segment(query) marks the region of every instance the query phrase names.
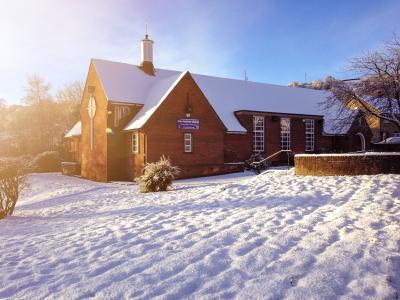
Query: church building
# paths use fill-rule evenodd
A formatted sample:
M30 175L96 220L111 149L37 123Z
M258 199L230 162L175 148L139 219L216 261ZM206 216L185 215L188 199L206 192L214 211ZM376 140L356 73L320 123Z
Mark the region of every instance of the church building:
M71 152L74 152L74 160L81 164L81 176L97 181L130 180L141 175L144 165L149 162L155 162L163 155L170 158L172 163L181 169L180 178L219 174L236 171L239 163L247 159L254 153L260 153L265 157L282 150L291 150L296 153L318 153L335 151L343 139L343 133L334 131L329 127L330 123L329 116L325 116L321 106L327 96L326 92L312 89L297 88L196 74L186 71L177 71L155 68L153 62L153 42L147 35L141 42L141 60L139 65L92 59L90 63L80 110L81 120L66 136L71 142ZM286 155L275 157L277 162L286 160Z

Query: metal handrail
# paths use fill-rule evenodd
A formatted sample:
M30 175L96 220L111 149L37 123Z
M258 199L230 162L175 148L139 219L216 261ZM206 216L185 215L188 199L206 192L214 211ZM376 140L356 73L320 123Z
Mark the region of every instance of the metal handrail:
M252 164L257 165L258 165L265 162L271 158L279 154L284 152L289 153L293 152L290 150L281 150L277 152L258 162L252 162Z

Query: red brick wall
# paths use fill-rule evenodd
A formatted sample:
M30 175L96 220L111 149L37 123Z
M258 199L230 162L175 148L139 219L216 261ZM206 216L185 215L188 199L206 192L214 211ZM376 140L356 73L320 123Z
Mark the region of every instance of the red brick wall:
M242 162L246 159L249 158L252 153L252 147L247 146L252 144L252 134L250 133L243 134L237 133L226 133L224 137L224 161L228 163L233 162Z
M80 163L81 161L81 151L80 153L81 145L81 138L77 136L75 136L66 139L66 143L68 148L67 158L66 159L71 162L76 162Z
M384 174L391 173L400 174L400 156L386 155L361 155L357 154L353 155L348 154L344 155L336 154L338 155L325 155L295 156L295 175L302 175L324 176L343 175L361 175Z
M81 175L86 178L98 181L107 181L107 137L106 133L107 125L108 111L107 107L108 103L97 74L92 63L89 68L89 70L80 110L82 125L81 156L82 160L81 165ZM97 108L94 123L94 148L91 150L90 141L90 121L87 110L88 102L92 93L95 99ZM89 86L94 87L94 91L89 91Z
M385 143L379 144L381 143L375 143L377 144L373 144L373 150L377 152L400 152L400 144L389 144Z
M282 115L267 113L238 112L236 115L239 121L248 131L246 134L226 133L225 140L225 158L226 162L232 162L243 161L249 158L253 151L253 115L264 115L265 137L265 151L261 154L266 157L281 150L280 137L280 116L291 118L291 150L297 153L305 153L305 124L302 120L310 117L291 115ZM323 124L320 118L314 117L315 121L315 152L321 152L330 151L332 147L332 137L327 136L323 136ZM286 163L287 159L287 155L283 154L275 158L275 161L281 161Z
M348 151L348 136L346 135L336 135L334 136L330 136L332 145L332 152L337 153L349 152Z
M366 150L371 149L372 147L371 140L373 137L373 135L367 123L366 122L364 117L360 116L359 117L355 119L349 130L347 134L347 138L346 142L347 146L347 151L350 152L354 152L359 151L361 150L361 146L360 137L356 135L358 134L356 133L361 133L364 135L366 144Z
M127 133L122 130L128 123L138 112L142 106L137 106L129 105L131 111L130 114L121 119L118 126L114 126L115 105L109 103L108 108L109 113L108 116L108 128L112 129L112 133L108 133L108 180L128 180L133 177L130 175L131 168L127 168L127 164L132 163L130 162L131 152L131 133ZM117 104L118 106L122 106L121 104Z
M380 120L381 128L381 139L379 140L382 140L383 131L384 132L386 133L386 137L390 137L394 136L394 133L400 132L400 130L394 123L382 120Z
M335 152L334 147L334 136L325 135L321 133L320 135L321 137L317 142L317 148L319 153L326 153Z
M182 172L180 177L191 177L211 174L215 174L224 172L224 146L225 128L224 126L193 79L190 74L186 74L171 92L141 130L143 134L142 141L145 139L145 145L141 145L143 150L143 161L154 162L164 155L170 158L173 164L181 168ZM187 95L189 95L189 102L193 109L190 118L199 119L200 125L200 130L186 130L178 129L177 124L178 119L185 118L187 102ZM191 132L193 136L193 153L184 153L184 132ZM141 173L140 159L130 158L136 161L134 173L137 175Z
M125 165L127 175L129 180L133 180L136 177L142 175L143 167L146 161L146 140L147 136L143 132L139 131L139 153L132 153L132 136L133 132L129 132L125 133L125 141L126 149L128 149L128 158L126 166Z

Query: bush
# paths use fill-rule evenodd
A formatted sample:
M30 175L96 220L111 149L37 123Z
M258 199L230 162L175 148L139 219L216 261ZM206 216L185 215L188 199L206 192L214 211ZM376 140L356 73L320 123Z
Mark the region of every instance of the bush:
M56 151L45 151L45 152L38 154L34 159L32 165L33 163L33 169L37 172L57 172L61 170L61 158L58 152Z
M1 158L0 161L0 219L12 214L14 210L21 191L27 186L26 176L27 172L27 168L28 164L26 160L22 158Z
M324 83L320 80L314 80L313 82L312 80L311 87L313 89L321 90L323 87Z
M165 191L171 186L175 176L179 174L179 169L171 164L170 160L162 156L158 162L146 164L144 168L144 174L137 179L139 186L140 192L144 193L148 192L152 192Z

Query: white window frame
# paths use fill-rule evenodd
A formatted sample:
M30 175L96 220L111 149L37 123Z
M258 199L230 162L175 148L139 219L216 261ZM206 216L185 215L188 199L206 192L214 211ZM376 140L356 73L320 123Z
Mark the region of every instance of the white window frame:
M304 120L305 124L305 151L314 151L315 149L315 120L313 119L306 119Z
M117 127L119 123L120 117L120 113L121 111L119 106L115 106L114 113L114 126Z
M291 137L290 133L291 123L291 119L289 118L285 118L281 117L280 120L280 134L281 150L291 150Z
M253 152L264 152L265 150L265 146L264 148L265 142L265 120L264 116L253 116Z
M193 147L193 138L192 133L184 133L184 152L187 153L192 153Z
M131 137L131 141L132 153L139 153L139 133L137 132L133 132Z

